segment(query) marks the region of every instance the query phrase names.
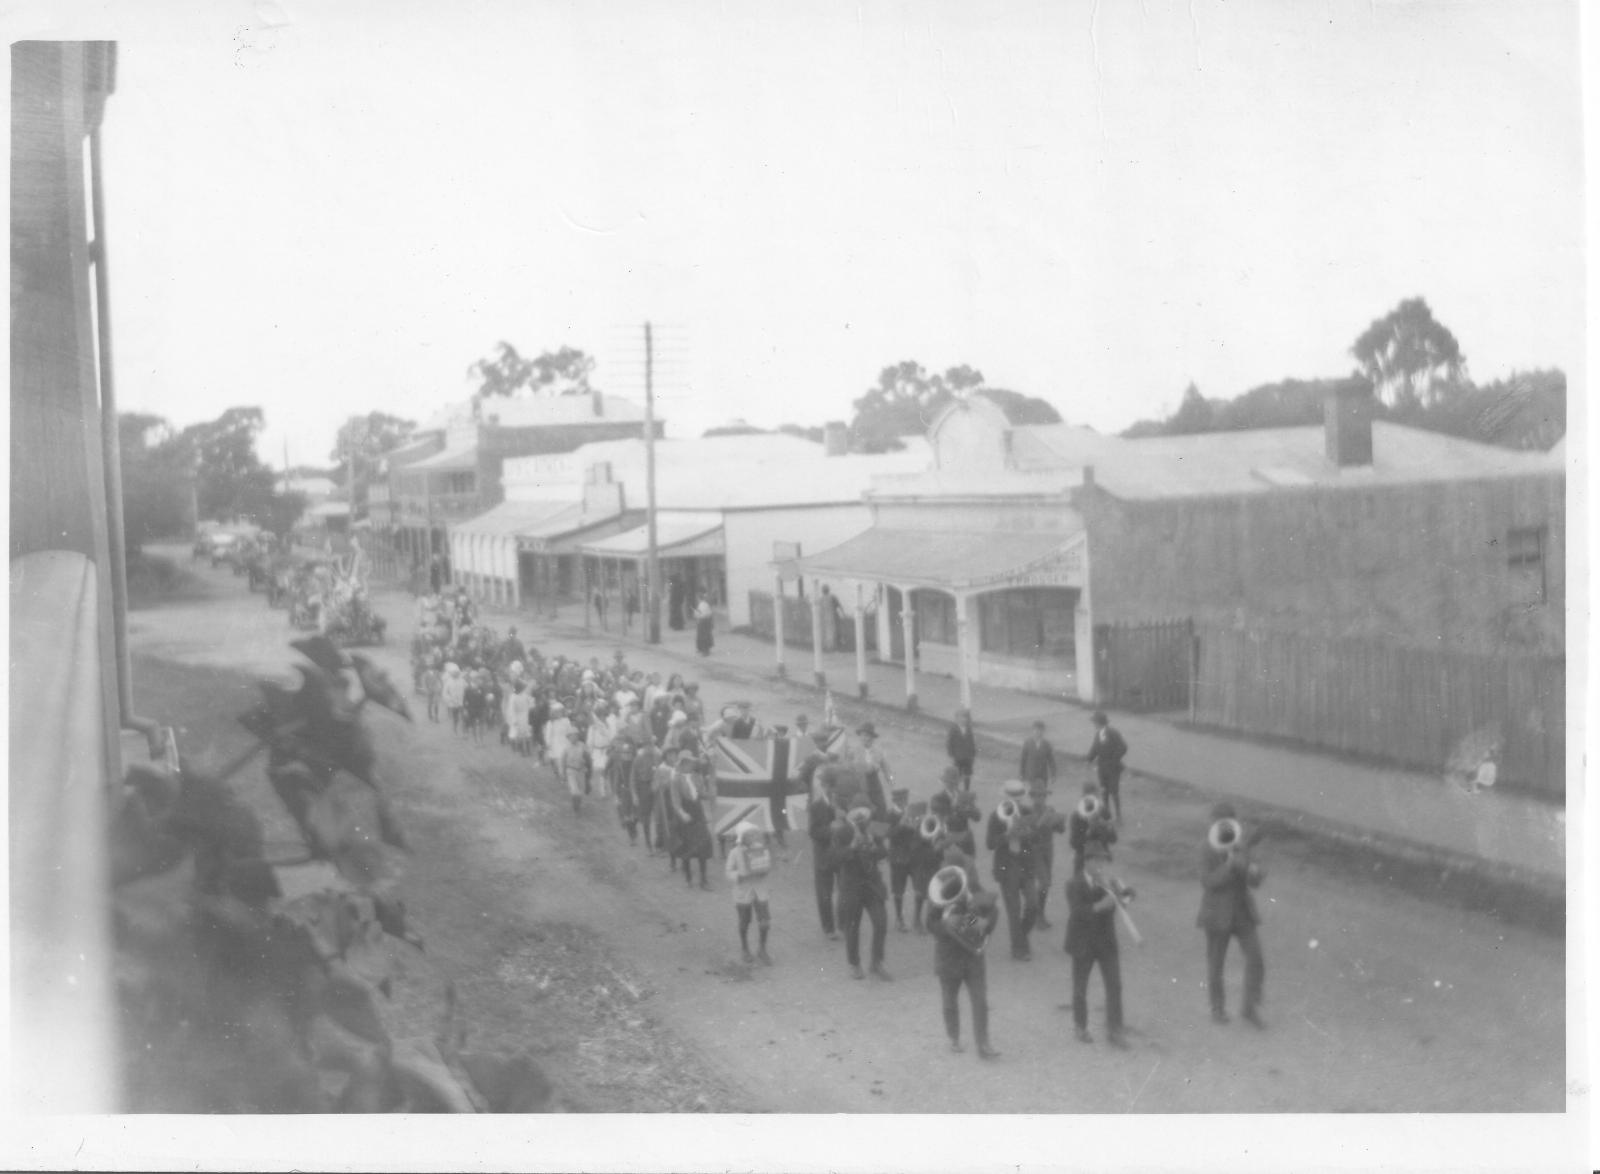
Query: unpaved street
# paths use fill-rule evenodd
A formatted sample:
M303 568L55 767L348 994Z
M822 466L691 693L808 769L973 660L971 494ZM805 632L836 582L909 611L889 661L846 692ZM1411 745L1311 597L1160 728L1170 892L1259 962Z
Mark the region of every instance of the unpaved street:
M700 893L628 843L608 806L595 802L575 818L553 778L498 745L470 746L419 714L412 727L379 714L386 774L414 846L404 890L429 952L411 960L395 1009L415 1035L428 1032L443 980L454 979L476 1034L536 1045L568 1108L610 1110L981 1112L1560 1111L1564 1106L1564 960L1561 940L1358 879L1359 866L1329 870L1287 845L1262 848L1269 876L1262 890L1268 1031L1208 1022L1195 867L1208 797L1133 777L1123 787L1129 806L1115 871L1140 891L1133 911L1148 944L1123 943L1124 989L1132 1046L1125 1054L1072 1041L1059 875L1049 905L1056 929L1036 936L1032 963L1012 962L1001 940L988 961L994 1037L1004 1056L992 1066L945 1050L929 940L890 930L890 984L850 981L840 945L822 939L812 898L808 840L796 833L774 890L773 969L741 965L726 881ZM283 673L293 658L286 616L223 572L200 571L210 594L137 611L131 618L141 707L181 728L181 748L203 766L248 744L232 718L249 703L253 677ZM709 707L746 696L768 720L791 720L802 689L732 680L718 666L629 649L630 664L699 678ZM874 713L899 781L925 797L943 764L942 739ZM411 598L380 594L391 637L376 659L405 682ZM542 651L609 657L612 645L551 635L519 618L519 630ZM1008 771L992 758L976 785L986 813ZM1076 798L1078 776L1070 773L1055 794L1059 808ZM1099 977L1091 987L1091 1027L1101 1034ZM1230 958L1230 1002L1236 1005L1242 964ZM256 766L239 777L270 799Z

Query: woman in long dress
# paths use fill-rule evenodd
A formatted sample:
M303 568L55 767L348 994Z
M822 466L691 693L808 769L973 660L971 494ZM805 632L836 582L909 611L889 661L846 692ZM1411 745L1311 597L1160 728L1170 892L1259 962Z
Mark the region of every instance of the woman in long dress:
M694 611L697 631L696 636L696 647L700 655L708 657L714 644L713 628L714 624L713 615L708 599L702 595Z

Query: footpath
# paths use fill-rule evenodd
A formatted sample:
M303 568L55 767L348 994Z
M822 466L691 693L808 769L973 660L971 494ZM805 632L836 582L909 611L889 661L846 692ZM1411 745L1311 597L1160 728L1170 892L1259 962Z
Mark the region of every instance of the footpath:
M1412 869L1469 882L1475 898L1503 904L1538 906L1539 921L1557 921L1566 895L1566 815L1563 806L1503 787L1472 794L1444 777L1184 727L1169 719L1112 711L1109 716L1130 745L1124 794L1134 794L1141 775L1231 800L1276 830L1367 852ZM631 633L584 626L575 609L553 619L486 606L498 626L509 622L553 636L603 642L681 662L691 672L709 669L770 688L779 684L772 642L720 630L709 660L696 654L693 630L673 631L663 625L661 645L647 645L637 624ZM1092 740L1091 711L1077 702L974 684L971 709L982 757L1015 759L1034 721L1042 721L1059 756L1079 759ZM854 653L823 654L823 673L841 712L873 711L895 717L895 725L941 734L960 704L958 681L922 672L917 675L918 713L905 709L903 666L867 663L868 697L857 698ZM814 684L811 652L790 648L785 650L788 688L822 695Z

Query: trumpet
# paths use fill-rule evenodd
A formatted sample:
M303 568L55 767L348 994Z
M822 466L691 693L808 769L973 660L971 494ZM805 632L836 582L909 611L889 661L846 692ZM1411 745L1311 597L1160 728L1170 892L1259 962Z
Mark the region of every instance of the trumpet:
M944 837L947 831L945 821L937 815L930 813L921 820L918 830L922 840L933 842Z

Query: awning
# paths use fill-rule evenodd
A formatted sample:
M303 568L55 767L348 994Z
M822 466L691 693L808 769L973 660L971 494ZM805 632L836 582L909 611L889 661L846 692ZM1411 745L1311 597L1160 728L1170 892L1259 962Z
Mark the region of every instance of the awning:
M309 508L306 512L308 516L316 518L341 517L347 516L350 511L349 502L330 501Z
M725 551L721 514L659 515L657 525L657 557L685 558L722 556ZM601 540L584 542L580 547L582 553L596 557L633 560L646 557L648 552L648 525L637 527Z
M590 540L611 535L625 528L621 511L606 513L587 512L581 504L574 503L565 506L563 510L535 523L522 526L516 531L519 549L541 554L567 554L577 551L580 539Z
M914 530L874 527L831 549L783 565L816 577L854 579L897 585L929 587L949 591L1028 586L1083 586L1083 533L1080 519L1072 530L1049 532L974 532Z
M452 533L476 537L508 537L518 535L526 528L538 528L555 519L569 516L576 510L581 512L581 507L566 501L547 502L505 502L476 517L449 526Z

